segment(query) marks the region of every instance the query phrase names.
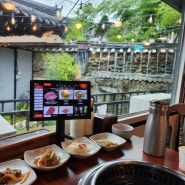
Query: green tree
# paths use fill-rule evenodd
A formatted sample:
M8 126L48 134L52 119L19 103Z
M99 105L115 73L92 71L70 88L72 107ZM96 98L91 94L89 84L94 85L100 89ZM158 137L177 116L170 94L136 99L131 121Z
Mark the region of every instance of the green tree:
M91 3L86 3L88 4L84 4L83 9L83 13L81 16L78 9L76 12L76 17L73 18L67 21L68 25L69 25L68 30L66 34L65 40L68 42L73 41L87 41L85 40L89 39L89 32L91 31L88 29L94 26L93 20L96 15L96 10ZM78 29L76 26L76 24L81 24L82 26L82 27Z
M66 34L65 40L68 42L79 40L86 40L88 39L84 37L83 32L83 28L84 26L82 21L75 18L73 18L73 20L72 18L68 24L69 26L68 25L68 30ZM82 24L82 27L78 29L76 26L76 24Z
M173 31L178 37L178 34L180 30L180 26L179 22L178 22L181 17L181 13L176 11L177 10L173 9L169 6L163 3L161 3L157 11L157 17L159 20L159 27L158 34L170 35Z
M60 52L62 53L54 53L56 54L46 53L42 54L42 58L44 62L48 71L48 79L55 80L62 80L66 81L75 80L80 80L81 74L80 67L76 62L74 57L65 52Z
M117 41L117 37L115 36L116 32L123 35L120 41L130 42L133 37L135 41L141 42L150 38L152 38L157 41L157 39L161 34L168 35L174 30L179 31L179 26L176 21L180 18L181 14L166 4L159 0L142 0L138 1L132 0L117 0L113 1L107 0L103 0L101 4L98 6L97 10L102 12L98 14L103 14L107 13L109 19L111 16L113 19L118 20L122 22L122 29L118 28L111 28L107 30L107 34L109 38L109 41ZM152 17L152 22L147 21Z
M97 31L95 36L99 36L103 37L105 35L107 36L109 41L116 42L123 41L130 42L133 37L135 41L140 42L152 38L156 41L161 35L168 35L173 31L177 33L179 32L179 25L177 22L181 16L181 14L160 0L142 0L138 1L132 0L103 0L98 6L88 3L83 5L83 16L80 16L77 10L77 16L75 19L81 21L83 25L83 29L84 33L87 33L89 28L93 28ZM77 38L77 32L74 27L74 22L71 28L71 34L69 34L67 38ZM122 25L121 29L113 26L113 21L116 20L121 21ZM109 23L106 25L106 29L102 29L103 21ZM121 39L118 40L116 34L122 35ZM152 18L153 22L147 22L151 16ZM88 39L88 35L84 34L84 38Z

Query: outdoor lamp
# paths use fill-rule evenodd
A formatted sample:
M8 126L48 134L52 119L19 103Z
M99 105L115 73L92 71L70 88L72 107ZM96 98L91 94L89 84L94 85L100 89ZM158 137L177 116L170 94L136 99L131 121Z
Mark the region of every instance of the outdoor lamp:
M31 17L31 21L32 23L36 21L36 16L32 14Z
M68 31L68 27L66 26L64 30L66 33Z
M181 24L182 20L181 21L181 17L178 21L179 24Z
M121 23L122 24L120 21L116 21L114 24L115 27L121 27Z
M14 25L16 21L15 22L14 14L12 14L11 23L13 25Z
M33 25L32 28L33 31L35 31L39 28L38 27L37 25Z
M117 38L120 39L121 37L121 35L117 35Z
M158 38L158 40L163 41L167 40L167 37L166 36L162 36Z
M151 43L148 41L143 41L143 43L145 46L149 46Z
M7 26L6 29L8 31L12 30L11 29L10 26Z
M63 8L63 6L60 7L62 8L58 8L56 4L56 9L55 14L58 19L61 19L62 17L62 13L61 12Z
M82 26L82 24L80 23L78 23L75 25L77 29L80 29Z
M16 8L15 4L8 2L4 3L3 4L4 8L10 11L16 10L14 9Z
M56 12L56 16L57 18L61 18L61 13L58 9Z
M148 23L152 24L153 23L153 19L151 14L148 20Z
M103 28L101 29L105 29L105 24L103 23L101 27Z

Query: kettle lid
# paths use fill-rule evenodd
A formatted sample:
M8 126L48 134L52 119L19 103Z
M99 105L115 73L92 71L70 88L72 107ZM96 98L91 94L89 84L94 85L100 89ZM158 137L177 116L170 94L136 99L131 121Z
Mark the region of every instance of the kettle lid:
M160 101L162 100L151 100L150 103L151 106L159 107L164 106L168 106L169 104L169 102L164 100Z

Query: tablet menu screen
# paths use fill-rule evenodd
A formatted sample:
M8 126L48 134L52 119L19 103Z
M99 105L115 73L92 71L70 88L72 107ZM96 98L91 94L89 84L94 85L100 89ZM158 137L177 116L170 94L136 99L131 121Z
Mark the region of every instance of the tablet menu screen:
M69 119L86 119L90 118L91 112L91 99L90 86L90 82L86 81L66 81L44 80L31 80L30 83L30 120L46 120Z

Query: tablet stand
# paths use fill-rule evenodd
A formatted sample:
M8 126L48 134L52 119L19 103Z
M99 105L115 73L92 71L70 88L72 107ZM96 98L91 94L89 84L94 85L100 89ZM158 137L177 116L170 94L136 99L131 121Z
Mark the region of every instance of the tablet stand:
M65 120L63 119L57 119L56 122L56 146L57 144L60 148L61 146L61 142L65 140Z

